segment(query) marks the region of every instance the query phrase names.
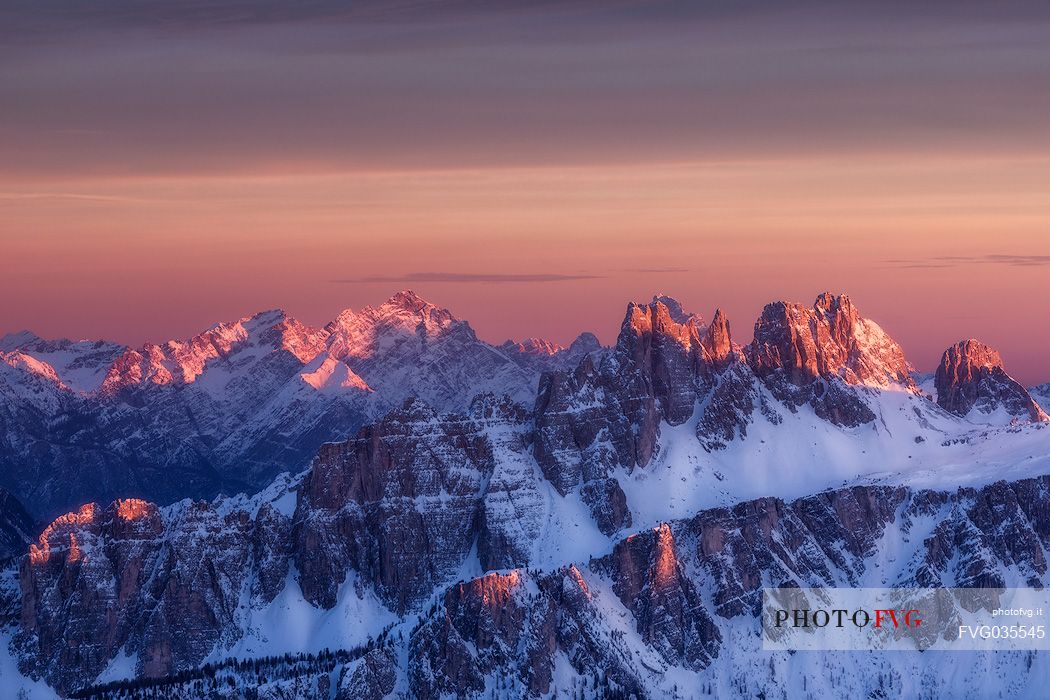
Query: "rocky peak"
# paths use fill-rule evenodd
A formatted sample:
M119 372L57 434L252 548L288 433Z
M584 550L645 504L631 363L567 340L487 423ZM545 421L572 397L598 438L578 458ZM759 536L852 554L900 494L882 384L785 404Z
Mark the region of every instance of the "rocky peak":
M531 403L535 396L535 381L539 370L526 361L519 361L523 356L501 351L478 339L468 322L457 319L450 311L433 305L411 292L401 292L378 307L366 307L359 312L343 312L329 327L328 353L345 363L375 391L381 411L393 408L410 396L419 396L444 410L465 410L475 394L486 392L506 393L516 400Z
M25 364L20 368L45 378L60 389L83 393L95 392L106 377L108 369L126 348L117 344L100 340L73 341L65 339L45 340L28 331L10 334L0 339L0 358L6 359L9 365L14 357L25 358ZM35 368L44 367L51 368L42 374Z
M675 299L657 295L650 304L630 303L617 342L616 351L651 387L663 417L673 425L682 423L692 415L697 395L697 388L707 374L709 369L702 341L706 330L701 316L686 313Z
M425 310L435 309L435 306L411 290L402 290L391 296L383 305L385 307L400 309L410 313L419 313Z
M60 388L66 388L64 384L56 371L51 365L24 352L16 350L11 352L5 353L0 352L0 360L11 367L22 371L53 384Z
M88 503L76 510L65 514L52 521L40 534L35 544L31 544L29 548L29 564L34 566L47 564L51 558L53 548L62 552L68 551L73 552L77 547L76 532L82 528L95 525L97 518L98 505L94 503Z
M348 309L339 314L335 320L325 328L332 335L328 341L329 351L339 359L366 361L402 347L407 341L412 347L446 334L450 331L458 328L471 338L475 336L467 323L456 319L451 312L426 301L411 291L404 291L396 294L378 307L367 306L357 312Z
M936 373L935 382L938 404L946 410L960 416L968 416L973 410L985 415L992 414L1001 409L1010 417L1036 421L1046 421L1050 419L1025 388L1006 373L1001 357L997 351L974 338L958 342L944 351Z
M403 321L408 324L415 324L415 329L422 334L431 335L441 332L453 324L459 322L449 310L437 306L425 300L409 289L395 294L388 300L376 309L376 316L380 319L391 322L398 321Z
M723 311L717 308L711 323L706 329L701 339L705 359L720 369L724 368L734 352L729 322Z
M746 349L749 361L756 374L763 377L781 370L792 384L804 386L820 378L837 377L849 384L884 387L892 383L913 387L908 363L900 346L875 323L862 317L847 296L824 293L817 298L811 309L801 304L779 301L766 305L755 325L754 340Z
M717 655L721 637L716 625L704 609L700 594L680 563L673 532L669 524L662 524L654 529L633 535L617 544L610 555L594 562L593 566L611 577L613 592L633 614L638 631L646 643L656 648L668 663L699 669L706 667Z
M517 342L508 340L500 346L503 349L523 354L550 357L565 349L560 345L552 341L540 338L527 338Z
M704 325L702 316L686 313L678 301L670 297L657 295L649 304L629 303L618 341L618 346L627 351L636 362L644 362L652 343L664 338L672 340L687 348L698 338Z
M580 354L593 352L601 349L601 344L597 337L592 332L583 332L569 345L569 352L575 352Z
M669 315L676 323L683 324L687 324L694 319L702 324L702 317L686 312L678 300L668 295L662 294L655 294L651 303L650 307L658 306L662 307L661 311Z
M289 352L301 363L306 364L320 353L324 348L328 332L323 329L313 328L289 316L282 309L255 315L245 325L246 335L250 337L258 335L257 345Z
M601 350L600 342L592 333L583 332L567 348L552 341L540 338L529 338L519 341L508 340L499 346L499 350L522 368L538 373L560 370L569 371L575 368L586 355Z
M0 560L24 553L36 529L34 521L22 504L14 495L4 489L0 489Z
M213 368L219 369L219 374L227 374L232 367L253 365L267 360L269 356L281 353L289 356L292 361L287 370L306 364L324 349L327 331L310 327L289 316L282 310L276 309L261 312L231 323L221 323L187 340L171 340L159 345L150 343L137 350L127 348L112 364L101 387L104 393L111 393L140 384L179 385L192 384Z

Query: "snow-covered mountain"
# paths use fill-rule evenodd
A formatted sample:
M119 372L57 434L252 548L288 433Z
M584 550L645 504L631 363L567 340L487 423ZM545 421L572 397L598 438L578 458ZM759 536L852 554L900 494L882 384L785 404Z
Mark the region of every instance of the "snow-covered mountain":
M27 690L49 692L34 679L65 693L126 678L168 678L153 691L187 699L214 689L219 697L479 697L649 697L861 695L983 694L994 678L1008 677L1012 697L1038 697L1050 678L1050 665L1034 654L794 655L761 651L756 614L762 586L1043 586L1050 583L1050 425L1041 411L1015 411L1033 399L996 362L970 361L973 370L937 372L935 399L915 380L900 347L843 296L821 295L811 307L780 302L765 307L749 346L734 344L728 318L716 311L710 323L665 297L629 306L615 347L600 351L588 343L571 364L547 367L535 393L495 392L488 379L528 374L507 348L479 347L468 327L415 297L399 295L382 307L344 315L320 332L294 327L280 316L223 328L225 369L207 381L220 405L246 366L262 377L281 376L293 348L320 348L266 404L287 407L250 433L278 448L287 439L264 428L309 423L315 395L358 396L368 408L384 390L403 402L350 437L322 445L305 473L279 478L256 495L158 505L132 498L84 505L52 522L3 580L10 651L0 667ZM218 360L195 361L200 352L192 342L155 352L139 379L110 396L157 391L146 376L169 377L159 388L194 385ZM444 376L466 381L458 360L486 367L470 400L444 393ZM520 352L557 358L559 350L524 342ZM984 411L945 397L976 395ZM99 697L118 697L120 683L96 689ZM291 346L277 359L257 347ZM398 359L392 374L384 374L382 356ZM233 351L240 337L259 339ZM416 393L398 381L421 383Z
M0 339L0 485L6 486L36 513L50 515L88 500L137 495L166 504L188 496L209 498L222 491L258 490L279 472L305 468L321 443L345 437L414 396L441 410L463 410L478 393L496 392L531 405L540 373L597 348L582 341L585 348L521 360L526 351L509 353L479 340L468 324L410 292L400 292L379 307L345 311L324 328L311 328L277 309L216 326L188 340L128 348L102 342L45 341L25 332Z

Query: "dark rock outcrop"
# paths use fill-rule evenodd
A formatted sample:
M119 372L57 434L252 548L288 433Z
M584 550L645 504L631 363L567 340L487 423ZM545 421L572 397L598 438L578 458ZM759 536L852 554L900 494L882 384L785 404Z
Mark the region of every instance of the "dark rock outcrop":
M357 571L393 610L405 613L458 571L475 542L481 521L485 483L495 467L492 446L484 431L489 422L522 420L521 409L508 402L493 404L486 400L476 403L471 416L440 416L423 402L412 400L348 442L324 446L303 482L296 511L294 537L300 583L307 600L327 608L335 604L337 590L350 570Z
M37 529L33 519L19 501L9 492L0 488L0 561L6 560L14 556L23 554Z
M266 581L261 596L273 594L271 555L256 566L252 544L271 539L277 547L289 537L269 515L254 523L244 509L222 513L206 503L189 503L165 517L152 503L126 498L103 509L92 503L57 519L45 529L22 562L19 576L22 596L21 629L17 642L21 651L24 672L41 675L59 691L69 691L91 682L123 648L137 653L139 674L151 678L198 665L221 638L230 641L238 634L234 618L245 581Z
M611 555L592 564L592 568L605 573L612 579L614 592L633 615L638 630L645 643L657 649L668 663L696 670L704 668L717 656L722 636L706 611L694 583L686 575L680 562L670 525L663 524L655 529L629 537L617 545Z
M359 660L344 668L336 695L336 700L382 700L394 691L397 678L397 660L388 649L378 648L370 651Z
M1050 419L1022 385L1011 378L1005 371L999 352L976 340L970 339L958 343L946 349L936 372L935 384L938 404L946 410L957 415L966 416L972 411L989 414L1001 409L1008 415L1019 419L1035 421L1045 421Z

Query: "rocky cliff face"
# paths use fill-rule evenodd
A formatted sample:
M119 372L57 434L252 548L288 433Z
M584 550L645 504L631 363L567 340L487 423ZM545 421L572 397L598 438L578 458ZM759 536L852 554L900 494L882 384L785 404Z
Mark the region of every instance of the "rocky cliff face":
M937 369L935 381L938 405L959 416L966 416L973 412L986 415L1001 411L1009 417L1035 421L1046 421L1050 419L1023 386L1011 378L1005 371L999 352L976 340L970 339L957 343L946 350Z
M69 691L97 675L121 652L134 657L140 674L151 677L197 666L209 653L239 639L246 596L264 608L278 593L292 562L301 571L302 593L322 606L332 601L344 565L362 572L364 585L395 609L434 600L411 629L401 629L391 652L378 649L340 671L337 691L348 697L386 697L403 678L416 697L542 697L556 684L594 688L594 674L625 692L671 694L667 678L716 679L731 672L729 638L756 626L762 586L1041 586L1050 583L1045 552L1050 542L1050 475L951 491L872 485L837 489L790 501L768 497L710 510L626 536L601 557L545 570L510 568L446 586L465 551L479 535L476 475L488 449L477 424L437 429L437 438L423 438L424 408L410 405L355 442L332 446L302 485L294 520L280 511L285 496L217 504L190 503L161 510L140 500L117 501L105 509L91 504L58 519L43 532L20 567L21 627L18 644L24 671L39 673L57 688ZM383 504L412 498L417 504L440 492L447 506L418 507L429 516L414 530L400 530L410 509L384 513ZM401 449L430 461L411 488L402 482ZM336 506L355 521L342 529L326 530ZM464 494L472 512L452 514ZM329 558L329 550L349 553L347 560ZM331 533L348 538L338 551Z
M775 396L792 410L807 403L823 418L839 425L853 427L873 421L876 417L851 386L883 387L898 383L912 390L918 390L910 376L910 368L899 345L872 321L862 318L847 296L825 293L818 297L811 308L798 304L779 302L767 305L755 325L754 340L746 349L749 364Z
M902 349L874 322L863 318L847 296L824 293L817 298L811 308L798 304L778 302L766 306L755 326L755 340L748 348L749 360L756 373L763 377L780 370L792 384L804 385L817 379L838 376L848 384L886 386L890 383L909 384L910 370Z
M0 488L0 561L24 554L29 543L38 529L35 522L22 505L12 494Z
M474 545L483 513L484 488L494 469L493 445L485 433L489 423L521 420L521 409L506 401L487 416L481 401L472 416L446 416L442 418L425 404L412 400L349 442L324 446L304 481L296 512L294 537L300 581L306 599L327 608L335 605L337 589L351 569L361 573L393 610L404 612L424 599L439 584L457 573Z
M409 649L410 674L421 697L440 697L443 693L476 698L495 691L506 697L540 697L549 690L549 678L559 658L568 666L561 673L562 687L591 688L588 697L602 697L590 675L609 679L610 687L645 696L675 696L667 669L692 669L691 687L720 686L732 679L745 689L760 690L761 683L732 675L748 665L725 646L740 620L750 636L757 633L762 586L967 586L1046 585L1047 568L1042 549L1050 538L1044 512L1050 503L1050 476L1007 484L1003 481L983 488L944 492L888 487L858 487L823 493L788 503L772 498L742 503L731 508L703 512L690 519L643 532L619 543L611 554L580 568L574 566L540 575L517 571L490 575L450 588L434 611L412 633ZM918 543L916 554L892 566L891 540ZM885 671L888 678L901 675L891 664Z
M199 665L219 641L232 642L239 634L235 618L245 590L254 592L254 601L267 604L283 586L288 563L291 520L264 503L253 520L251 510L222 508L202 502L188 502L163 512L154 505L137 499L123 499L103 508L93 503L58 518L43 531L20 564L21 624L16 644L21 649L24 673L42 677L59 691L70 691L102 672L122 650L135 652L137 673L152 677Z

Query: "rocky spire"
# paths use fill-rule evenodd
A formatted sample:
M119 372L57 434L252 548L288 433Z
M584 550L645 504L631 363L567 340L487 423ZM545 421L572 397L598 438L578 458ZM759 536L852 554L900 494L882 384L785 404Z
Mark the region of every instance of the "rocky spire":
M728 319L722 310L717 308L711 323L705 330L701 340L705 358L717 368L721 369L727 364L733 352L731 333Z

